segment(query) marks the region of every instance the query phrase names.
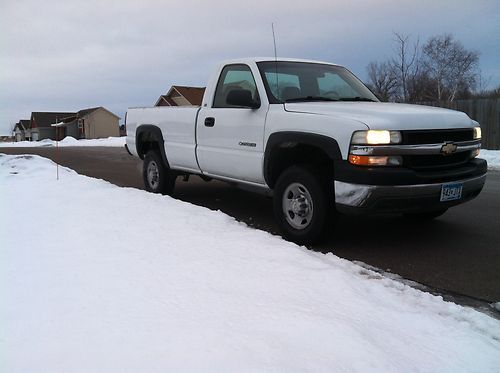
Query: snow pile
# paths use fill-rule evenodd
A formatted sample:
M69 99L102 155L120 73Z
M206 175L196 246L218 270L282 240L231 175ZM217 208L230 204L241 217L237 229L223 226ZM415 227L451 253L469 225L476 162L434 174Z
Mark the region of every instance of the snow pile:
M70 136L68 136L63 139L59 141L57 145L62 147L75 146L95 146L118 147L124 147L126 139L126 137L112 137L97 139L84 139L78 140ZM37 147L56 146L56 141L45 139L40 141L31 141L9 142L4 142L0 143L0 147Z
M0 222L2 242L0 249L0 355L0 371L11 372L47 371L52 372L279 371L375 371L394 372L417 371L497 371L500 364L500 322L476 311L453 304L390 279L330 254L315 253L264 232L251 229L224 214L173 199L130 188L120 188L106 182L81 176L63 167L59 181L55 181L55 164L38 156L10 156L0 155Z
M488 164L488 169L491 170L499 170L500 172L500 150L489 150L481 149L479 157L484 159L487 160Z
M58 145L65 146L78 146L79 143L85 144L86 143L100 141L101 143L106 140L111 139L115 139L113 138L101 139L87 140L83 139L81 140L77 140L76 138L69 136L67 136L58 143Z

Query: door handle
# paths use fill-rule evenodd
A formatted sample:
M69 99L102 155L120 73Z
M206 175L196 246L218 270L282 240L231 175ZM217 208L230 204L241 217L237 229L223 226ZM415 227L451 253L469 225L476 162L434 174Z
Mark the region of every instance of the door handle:
M204 125L207 127L213 127L215 124L215 118L213 117L207 117L206 119L205 117Z

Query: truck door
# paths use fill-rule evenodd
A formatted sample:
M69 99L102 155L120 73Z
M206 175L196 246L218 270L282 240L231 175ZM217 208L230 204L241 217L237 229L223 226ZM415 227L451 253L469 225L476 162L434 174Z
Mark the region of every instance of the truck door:
M255 103L261 103L254 77L249 66L242 64L226 65L222 70L217 84L213 101L199 111L197 126L197 154L200 167L203 172L210 175L232 178L257 183L264 184L263 169L263 146L264 128L267 111L267 105L260 104L258 108L243 107L228 103L228 97L233 97L237 94L245 96L250 95Z

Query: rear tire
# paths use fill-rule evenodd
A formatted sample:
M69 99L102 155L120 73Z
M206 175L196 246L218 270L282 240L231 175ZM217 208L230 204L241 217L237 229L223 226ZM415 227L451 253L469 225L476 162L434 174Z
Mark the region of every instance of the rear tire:
M150 150L144 158L143 167L143 179L146 190L153 193L158 193L168 195L172 195L174 190L176 176L163 161L158 151Z
M325 177L319 172L304 166L290 166L279 176L274 189L273 205L276 219L282 231L285 238L298 244L310 244L318 242L323 236L330 223L330 218L333 211L332 202L329 197L332 193L328 193L328 183Z

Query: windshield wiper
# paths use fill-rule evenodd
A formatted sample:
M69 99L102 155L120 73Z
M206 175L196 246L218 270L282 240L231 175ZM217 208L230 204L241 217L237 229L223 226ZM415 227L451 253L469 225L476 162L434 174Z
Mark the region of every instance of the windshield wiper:
M301 102L320 101L338 101L338 99L328 98L330 97L318 96L308 96L304 97L292 98L285 100L285 102Z
M356 101L371 102L375 102L375 100L369 98L363 97L362 97L356 96L358 97L353 97L341 98L338 100L343 101Z

